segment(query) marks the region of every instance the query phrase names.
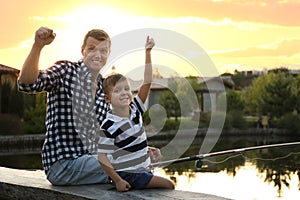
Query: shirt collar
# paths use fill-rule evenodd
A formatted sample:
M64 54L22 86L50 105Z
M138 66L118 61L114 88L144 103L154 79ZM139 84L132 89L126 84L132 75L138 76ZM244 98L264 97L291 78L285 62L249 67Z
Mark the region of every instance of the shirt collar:
M84 62L83 61L82 59L78 61L78 62L80 66L84 77L87 78L87 76L90 80L91 76L91 72ZM103 78L101 74L99 73L97 78L97 82L103 81Z
M111 110L107 112L106 117L108 119L115 122L119 122L123 120L131 120L135 118L137 114L136 115L137 109L136 110L135 106L132 105L132 102L130 105L130 119L129 119L125 117L121 117L114 115L113 115Z
M115 122L120 122L120 121L128 119L129 118L122 117L116 116L118 115L113 115L111 110L107 112L106 117L108 119Z

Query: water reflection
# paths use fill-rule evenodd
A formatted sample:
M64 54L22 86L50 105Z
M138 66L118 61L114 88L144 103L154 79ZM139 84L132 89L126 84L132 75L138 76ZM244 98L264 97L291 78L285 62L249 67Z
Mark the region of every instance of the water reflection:
M10 155L12 154L6 155L1 155L0 153L0 166L18 169L42 169L42 166L41 155L36 153L34 154L25 154L21 153L23 154Z
M298 185L299 181L297 176L291 174L290 188L282 187L282 197L278 197L276 188L271 184L264 181L264 175L259 173L255 165L249 164L244 165L246 166L239 167L235 176L230 175L225 171L221 171L217 173L211 172L184 172L180 175L176 172L172 175L165 173L165 171L158 171L154 173L168 177L172 177L177 180L176 189L181 190L211 194L237 200L274 200L278 199L283 200L294 200L300 198L300 194L298 190Z
M177 189L182 190L194 191L213 194L230 198L239 199L300 199L300 145L293 145L295 146L278 147L225 155L203 159L203 163L202 168L196 168L194 162L177 163L169 166L162 171L157 172L161 175L165 175L171 178L177 182ZM214 152L229 149L238 148L276 143L296 141L292 138L289 138L273 141L274 137L267 141L251 137L253 138L221 138L213 150ZM190 148L183 156L189 156L198 154L199 148L199 144L193 144ZM187 183L182 185L183 181Z
M176 183L176 189L197 192L207 193L234 199L279 199L283 200L292 199L300 199L300 145L271 148L213 157L202 159L203 163L201 168L195 168L195 161L192 161L170 165L164 169L155 169L155 173L164 176L172 178ZM212 151L213 152L239 148L279 143L300 141L300 138L292 137L282 137L271 135L265 136L245 136L233 137L226 136L220 138ZM23 154L5 155L0 156L0 166L24 169L42 169L41 158L39 153L23 155L25 150L20 150ZM203 138L196 138L194 142L187 151L183 153L182 157L190 156L198 154L200 149ZM163 147L166 142L158 141L160 142L149 140L150 144L156 146Z

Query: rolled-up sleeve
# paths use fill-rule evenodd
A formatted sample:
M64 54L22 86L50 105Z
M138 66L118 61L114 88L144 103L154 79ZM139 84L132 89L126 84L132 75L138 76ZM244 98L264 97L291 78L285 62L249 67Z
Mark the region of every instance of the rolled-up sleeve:
M18 87L19 91L21 91L29 93L35 93L45 91L50 91L58 85L63 76L65 76L67 63L61 62L60 62L49 68L44 70L40 70L39 73L37 80L32 84L26 84L22 83L18 78Z
M34 93L43 91L42 87L40 87L41 80L39 76L38 79L32 84L26 84L22 83L18 78L18 90L24 92L30 93Z

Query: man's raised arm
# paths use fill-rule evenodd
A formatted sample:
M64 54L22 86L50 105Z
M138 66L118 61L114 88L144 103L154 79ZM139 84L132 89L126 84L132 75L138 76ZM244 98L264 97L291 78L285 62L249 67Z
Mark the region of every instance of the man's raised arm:
M35 40L30 52L24 63L20 74L19 81L22 83L27 84L31 84L35 82L38 76L40 54L44 46L50 44L55 38L55 34L52 29L50 29L46 27L41 27L36 31L35 36Z

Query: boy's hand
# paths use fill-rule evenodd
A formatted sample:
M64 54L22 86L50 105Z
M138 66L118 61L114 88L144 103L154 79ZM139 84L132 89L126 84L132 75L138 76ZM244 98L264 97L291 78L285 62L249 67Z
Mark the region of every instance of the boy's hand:
M56 34L53 31L53 30L46 27L41 27L36 31L35 36L35 43L41 46L47 45L51 43L52 43L55 38Z
M159 162L161 158L161 154L160 149L153 147L148 147L148 152L152 163L154 163Z
M130 190L131 189L131 185L126 181L122 179L120 181L116 182L116 187L118 192L125 192Z
M155 43L154 39L149 37L148 35L147 38L145 46L146 50L150 50L154 47Z

